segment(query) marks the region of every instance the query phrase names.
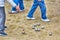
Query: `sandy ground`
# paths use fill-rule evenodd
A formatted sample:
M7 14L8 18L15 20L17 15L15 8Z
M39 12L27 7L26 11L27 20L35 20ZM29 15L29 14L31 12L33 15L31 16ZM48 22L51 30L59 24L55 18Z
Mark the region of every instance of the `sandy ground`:
M2 36L0 36L0 40L60 40L60 1L58 0L46 0L47 10L47 15L50 20L50 22L42 22L41 19L41 13L39 9L39 6L37 9L34 15L34 18L35 16L36 20L27 20L26 18L27 14L29 11L32 5L32 1L24 1L25 9L25 11L23 12L21 12L17 14L10 14L9 15L8 10L10 10L11 6L10 5L6 3L6 18L7 16L6 21L7 29L5 30L8 34L8 35L4 37ZM36 23L40 23L41 25L40 27L41 31L39 32L37 32L32 29L32 25ZM25 35L21 33L23 28L24 29L25 29L26 34ZM41 26L44 25L45 27L45 29L41 29ZM52 32L52 36L49 36L49 32Z

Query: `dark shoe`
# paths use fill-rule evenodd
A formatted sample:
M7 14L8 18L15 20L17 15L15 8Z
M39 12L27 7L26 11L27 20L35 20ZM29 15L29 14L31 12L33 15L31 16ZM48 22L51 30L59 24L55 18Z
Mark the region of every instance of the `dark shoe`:
M0 36L6 36L8 34L4 32L5 31L0 31Z

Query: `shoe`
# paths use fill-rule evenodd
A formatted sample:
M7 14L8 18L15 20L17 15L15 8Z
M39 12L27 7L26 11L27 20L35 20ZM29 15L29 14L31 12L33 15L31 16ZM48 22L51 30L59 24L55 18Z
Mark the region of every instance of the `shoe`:
M9 11L10 14L14 14L18 13L18 11Z
M47 19L42 19L42 21L49 22L51 20Z
M25 10L20 10L21 12Z
M28 20L35 20L35 18L31 17L33 18L27 17Z
M24 8L23 10L19 10L19 12L21 12L25 11Z
M7 35L4 31L0 31L0 36L6 36Z

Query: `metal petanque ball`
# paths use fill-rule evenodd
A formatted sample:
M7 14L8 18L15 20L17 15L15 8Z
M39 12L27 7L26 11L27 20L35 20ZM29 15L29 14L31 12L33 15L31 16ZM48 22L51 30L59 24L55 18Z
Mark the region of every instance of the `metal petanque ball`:
M40 29L39 28L35 28L35 31L40 31Z
M41 29L44 29L46 27L42 26L41 25Z
M52 32L51 33L50 31L49 36L52 36Z
M25 30L23 28L22 33L23 34L25 34Z
M32 29L36 29L34 28L38 25L34 24L32 27Z

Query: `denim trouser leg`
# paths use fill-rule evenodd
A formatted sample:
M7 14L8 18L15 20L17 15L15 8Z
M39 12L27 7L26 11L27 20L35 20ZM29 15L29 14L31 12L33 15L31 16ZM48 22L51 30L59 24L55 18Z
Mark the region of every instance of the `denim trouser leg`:
M47 18L46 15L46 7L44 1L43 1L39 3L39 6L41 10L41 13L42 19L46 19Z
M35 11L38 6L38 4L36 3L34 3L30 11L27 16L29 17L33 17L33 15Z
M4 7L0 7L0 31L3 30L4 30L5 26L5 22L6 16L5 15L5 11Z
M19 0L13 0L16 5L18 5ZM16 11L16 8L14 7L12 7L12 11Z
M24 10L24 5L23 0L19 0L19 4L20 10Z

